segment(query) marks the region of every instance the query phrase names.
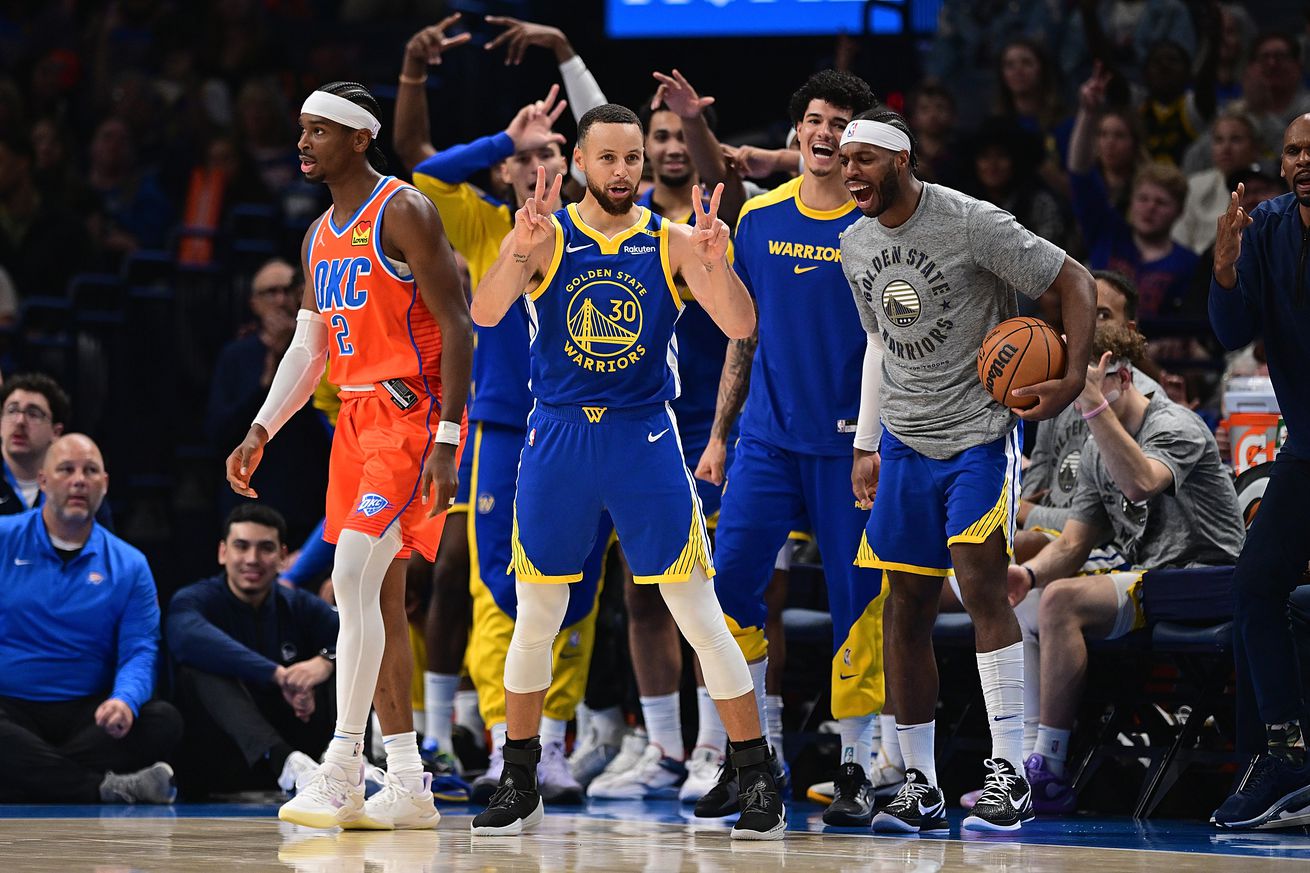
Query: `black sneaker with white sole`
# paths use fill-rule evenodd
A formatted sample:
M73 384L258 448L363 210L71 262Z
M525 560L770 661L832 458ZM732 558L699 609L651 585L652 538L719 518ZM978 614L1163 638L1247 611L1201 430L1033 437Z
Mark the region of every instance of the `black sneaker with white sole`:
M739 817L731 832L731 838L735 840L769 841L782 839L787 825L784 805L774 777L775 761L773 752L762 739L747 745L729 744L730 751L728 765L737 771Z
M962 825L964 829L979 831L1012 831L1020 829L1024 823L1032 821L1035 817L1033 809L1031 788L1023 771L1006 759L985 759L985 765L991 770L985 777L982 793Z
M853 762L842 764L834 781L834 798L822 816L823 824L834 827L869 828L873 817L875 804L873 787L862 766Z
M937 787L930 784L922 772L910 767L906 771L904 784L891 802L873 817L872 828L875 832L896 833L942 833L949 832L943 795Z
M535 827L544 818L544 804L537 785L536 774L542 751L540 744L534 739L528 747L512 747L508 741L503 750L504 767L498 785L485 810L477 815L470 824L474 836L516 836Z
M740 812L739 795L740 786L737 769L726 759L720 768L715 785L697 801L694 807L694 815L699 818L721 819L730 817ZM788 783L788 774L774 751L770 756L774 783L780 794L785 794Z

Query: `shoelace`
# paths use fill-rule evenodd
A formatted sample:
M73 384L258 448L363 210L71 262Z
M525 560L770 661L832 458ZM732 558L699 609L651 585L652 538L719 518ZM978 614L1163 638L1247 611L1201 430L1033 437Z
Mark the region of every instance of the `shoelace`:
M769 813L768 794L768 789L764 779L760 778L755 780L751 786L739 794L742 813Z
M978 800L976 805L980 806L988 803L998 805L1010 801L1010 793L1012 788L1018 781L1018 775L1004 772L1000 763L993 759L987 759L984 763L992 771L985 777L983 791Z
M841 773L834 782L834 801L839 800L848 800L853 799L858 796L861 786L861 782L853 778L847 778L845 773Z
M932 786L923 782L907 782L902 787L890 806L894 806L899 810L915 807L927 793L932 790Z
M528 793L518 790L512 781L506 781L500 785L490 799L488 809L512 809L520 795Z
M1258 756L1249 769L1239 788L1239 793L1246 794L1256 794L1263 784L1271 779L1276 768L1276 763L1272 754L1265 753Z

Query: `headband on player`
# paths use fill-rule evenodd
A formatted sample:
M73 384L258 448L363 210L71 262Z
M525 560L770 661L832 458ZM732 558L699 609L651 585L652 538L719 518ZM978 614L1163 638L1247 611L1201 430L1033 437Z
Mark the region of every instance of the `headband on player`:
M883 122L871 120L856 120L849 123L840 140L840 147L850 142L866 143L895 151L911 151L911 142L906 133L894 126Z
M380 121L362 107L342 97L322 91L314 91L307 98L302 106L301 112L322 117L339 123L349 128L367 130L374 139L378 136L381 128Z

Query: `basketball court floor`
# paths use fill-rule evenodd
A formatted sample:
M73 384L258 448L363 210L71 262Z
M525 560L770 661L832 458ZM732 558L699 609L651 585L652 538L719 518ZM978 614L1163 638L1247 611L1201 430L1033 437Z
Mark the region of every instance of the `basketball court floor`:
M539 830L523 837L473 840L468 830L473 808L445 807L438 830L418 832L323 832L280 824L274 805L181 805L174 807L0 806L0 871L31 873L213 873L217 871L303 873L433 873L437 871L496 871L500 873L572 873L576 871L634 871L638 873L762 873L812 871L823 873L931 873L950 870L1100 873L1105 870L1174 873L1310 869L1310 829L1237 833L1218 832L1201 822L1147 822L1079 817L1033 823L1016 836L959 837L959 815L954 816L952 837L887 837L861 833L823 833L820 807L801 803L789 812L791 832L782 843L748 843L729 840L727 825L693 823L675 802L634 802L550 812Z

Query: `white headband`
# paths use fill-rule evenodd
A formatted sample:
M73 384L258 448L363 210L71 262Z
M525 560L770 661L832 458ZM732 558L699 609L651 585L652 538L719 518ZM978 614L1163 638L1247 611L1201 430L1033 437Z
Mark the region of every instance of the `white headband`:
M866 143L899 152L911 150L911 142L906 133L894 126L883 122L871 120L854 120L848 124L840 140L840 147L850 142Z
M314 91L306 99L301 109L301 113L319 116L339 123L349 128L367 130L376 140L381 128L380 121L362 107L340 96L321 91Z

